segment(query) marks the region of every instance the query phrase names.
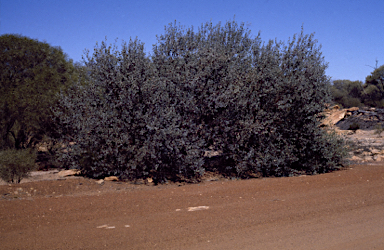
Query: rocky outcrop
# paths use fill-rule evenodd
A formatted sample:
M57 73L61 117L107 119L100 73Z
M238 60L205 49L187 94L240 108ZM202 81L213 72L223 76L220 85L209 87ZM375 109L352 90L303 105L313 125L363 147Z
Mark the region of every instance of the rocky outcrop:
M368 108L360 108L356 107L345 109L341 109L337 106L324 112L326 118L322 121L322 126L334 128L339 134L346 136L352 150L351 150L349 159L354 162L363 162L384 161L384 138L380 136L380 133L377 133L377 129L380 124L384 128L384 109Z
M322 121L322 125L325 126L332 126L336 124L338 122L344 118L347 112L346 110L337 110L335 111L327 112L326 114L326 118Z
M357 162L365 162L380 161L384 161L384 138L376 134L374 130L359 130L352 134L346 136L350 141L351 146L352 150L350 153L350 160Z
M351 154L350 160L356 162L365 162L380 161L384 161L384 150L380 150L376 148L369 148L365 149L360 149L354 150Z
M337 105L332 108L324 111L325 118L324 118L322 122L322 126L332 126L336 124L342 120L346 117L351 116L353 112L359 111L359 109L358 107L354 107L346 109L339 109L341 108Z

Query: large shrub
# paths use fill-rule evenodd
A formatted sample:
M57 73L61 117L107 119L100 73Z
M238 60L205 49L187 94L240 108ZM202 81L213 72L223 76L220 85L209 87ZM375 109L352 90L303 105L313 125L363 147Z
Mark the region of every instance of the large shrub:
M56 114L60 121L65 142L72 142L62 155L62 159L65 164L82 169L85 174L91 177L98 178L110 175L116 175L124 179L131 179L152 177L155 182L162 182L169 178L177 179L199 175L202 167L200 138L196 132L198 128L190 123L177 111L178 101L175 97L178 93L167 79L158 78L154 76L150 60L145 56L143 44L137 40L130 40L128 44L124 43L120 51L104 42L99 46L95 48L93 55L87 56L86 66L90 73L91 84L87 85L78 84L69 91L69 95L62 95L61 109L56 109Z
M233 22L228 22L224 27L219 24L215 26L210 23L203 24L196 33L193 28L185 29L172 23L165 29L165 34L158 37L158 43L154 46L152 59L156 74L159 79L168 79L179 91L178 111L191 122L201 129L201 136L204 140L204 151L212 150L219 152L224 151L220 158L222 167L219 171L228 172L233 172L233 165L225 166L227 161L232 163L233 159L225 149L231 146L233 135L240 132L235 125L243 114L239 107L250 101L243 98L243 91L247 86L252 67L252 48L258 48L260 44L260 38L251 39L249 31ZM249 105L257 105L256 102Z
M234 22L227 22L224 26L205 23L197 31L174 24L169 25L153 47L153 54L148 58L143 51L143 44L136 40L123 45L120 51L103 42L87 60L86 65L90 73L91 84L86 86L80 85L73 89L71 95L62 97L61 109L55 111L60 120L66 143L73 142L63 153L66 164L81 168L91 177L114 175L130 179L152 177L159 183L168 179L194 179L204 172L205 151L220 152L219 158L222 172L244 177L251 173L259 172L266 176L272 175L285 176L297 172L318 173L336 169L345 155L341 139L319 128L322 111L330 100L329 79L325 74L326 64L313 35L298 34L286 43L272 41L263 44L259 36L252 38L249 30Z
M312 35L299 34L287 43L271 41L263 45L258 37L251 39L249 31L233 22L228 22L224 27L219 25L214 26L210 23L201 26L197 33L191 28L186 30L182 27L174 25L167 27L165 34L159 37L159 42L154 48L153 63L159 75L175 83L194 99L194 107L184 107L184 114L189 115L202 128L205 141L204 150L212 149L222 152L222 170L228 170L241 175L251 172L261 172L265 175L289 175L296 171L304 171L310 173L329 171L336 168L345 154L340 147L325 148L331 141L327 133L319 129L320 114L330 100L329 89L329 79L325 74L326 64ZM329 162L330 158L338 160Z

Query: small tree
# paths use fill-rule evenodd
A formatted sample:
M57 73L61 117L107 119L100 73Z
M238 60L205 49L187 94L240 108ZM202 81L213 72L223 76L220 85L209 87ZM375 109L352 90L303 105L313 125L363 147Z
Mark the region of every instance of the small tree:
M32 171L35 167L36 153L28 149L19 150L11 149L0 151L0 178L7 182L14 183L19 183L24 178L29 176L30 171Z
M376 67L374 71L369 75L366 78L366 83L367 85L372 84L376 86L381 90L384 92L384 65L383 65L379 67Z
M365 94L364 97L364 103L371 106L375 106L380 107L384 106L384 101L383 103L384 95L384 65L383 65L379 67L376 66L374 71L368 76L366 78L364 89Z
M50 118L51 115L50 106L54 105L57 100L56 95L57 92L66 88L76 79L77 75L71 60L68 60L66 56L59 47L53 47L46 43L18 35L7 34L0 36L0 149L12 148L19 149L31 148L42 140L43 136L48 134L53 126L53 122Z

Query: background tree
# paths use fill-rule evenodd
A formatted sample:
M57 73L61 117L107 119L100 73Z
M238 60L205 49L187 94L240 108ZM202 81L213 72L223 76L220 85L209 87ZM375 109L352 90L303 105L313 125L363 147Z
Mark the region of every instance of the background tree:
M364 86L365 95L364 96L364 103L367 105L371 106L384 107L384 65L383 65L379 67L376 66L375 70L369 75L366 78L366 80Z
M363 83L361 81L339 80L334 80L331 86L331 91L332 97L334 102L343 106L344 107L360 107L364 105L362 104L364 95L365 95L363 87Z
M19 149L31 148L53 129L54 125L50 117L51 115L50 107L57 102L56 93L68 87L77 79L78 75L73 64L62 51L60 47L52 47L47 42L42 42L19 35L7 34L0 36L0 149L10 148Z

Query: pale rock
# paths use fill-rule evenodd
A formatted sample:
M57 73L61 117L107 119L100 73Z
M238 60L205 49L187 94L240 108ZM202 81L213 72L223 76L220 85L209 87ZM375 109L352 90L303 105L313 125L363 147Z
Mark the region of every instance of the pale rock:
M373 148L370 149L370 150L372 154L372 155L376 155L380 153L380 150Z
M64 170L59 172L58 175L61 177L72 176L77 175L81 173L81 171L76 169L72 169L68 170Z
M119 181L118 177L114 176L108 176L110 177L105 177L104 180L107 181Z
M47 146L39 146L38 149L39 152L48 152L48 150Z
M103 179L99 179L101 180L96 181L96 183L101 185L104 184L104 180Z
M365 133L361 130L359 129L358 129L353 133L357 135ZM352 132L353 132L353 131L352 130Z
M382 155L374 155L373 158L373 160L378 161L382 161L383 157Z
M224 152L220 150L219 151L209 150L204 152L204 157L212 158L211 157L222 155L221 154Z
M352 156L351 159L353 161L360 162L363 160L361 158L356 156Z
M188 207L188 211L194 211L205 210L209 209L209 206L199 206L197 207Z
M373 158L370 156L366 156L362 159L367 162L373 161Z
M371 152L365 151L364 150L361 154L364 156L371 156Z
M359 107L350 107L352 108L347 108L348 113L349 112L358 111L359 109Z
M335 111L334 111L327 117L322 121L322 124L326 126L330 125L334 125L345 117L347 111L345 110L337 110Z
M109 226L106 224L96 227L99 229L102 228L107 228Z

